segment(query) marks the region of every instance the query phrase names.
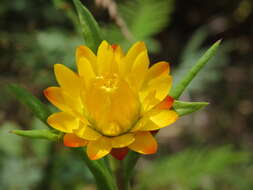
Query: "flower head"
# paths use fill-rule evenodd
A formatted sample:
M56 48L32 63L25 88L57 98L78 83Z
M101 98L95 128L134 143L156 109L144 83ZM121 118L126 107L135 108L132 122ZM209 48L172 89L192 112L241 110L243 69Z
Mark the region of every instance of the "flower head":
M56 129L65 133L64 138L64 146L77 147L87 146L87 153L90 159L95 160L101 158L110 153L119 159L123 159L129 149L144 154L152 154L156 152L157 148L157 143L152 132L169 125L173 123L177 120L178 116L176 112L170 109L173 103L173 99L167 95L171 87L172 82L172 78L169 74L169 64L166 62L158 62L149 68L149 60L146 47L143 42L136 42L125 55L119 46L109 44L104 40L99 47L96 55L88 48L84 46L78 47L76 53L77 74L63 65L57 63L54 67L55 75L60 87L49 87L43 92L49 101L62 111L49 116L47 121L49 125Z

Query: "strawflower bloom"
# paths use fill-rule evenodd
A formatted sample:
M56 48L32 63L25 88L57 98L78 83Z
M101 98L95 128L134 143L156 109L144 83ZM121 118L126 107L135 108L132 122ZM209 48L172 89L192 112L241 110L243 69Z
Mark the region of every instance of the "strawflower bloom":
M65 146L72 147L82 147L87 146L87 155L92 160L99 159L110 153L115 157L119 159L123 159L129 149L142 154L154 154L157 150L157 143L153 135L154 132L175 122L178 117L177 113L172 109L173 99L167 95L172 85L172 78L169 74L169 64L166 62L158 62L149 68L149 60L147 50L143 42L136 42L125 55L120 46L108 44L105 40L99 46L96 56L87 46L81 46L76 49L76 61L78 72L77 74L62 64L55 64L54 69L55 75L60 87L49 87L43 92L49 101L62 111L49 116L47 121L50 126L64 133L63 141Z

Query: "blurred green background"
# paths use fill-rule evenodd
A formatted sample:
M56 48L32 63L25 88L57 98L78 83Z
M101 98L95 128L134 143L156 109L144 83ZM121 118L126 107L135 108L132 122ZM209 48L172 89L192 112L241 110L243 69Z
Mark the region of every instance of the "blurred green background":
M143 190L253 190L253 164L252 160L253 138L253 87L253 48L252 44L253 40L253 0L191 0L187 1L181 0L82 0L83 4L91 11L102 28L104 36L109 42L121 44L126 50L133 41L140 40L145 41L150 51L150 58L152 63L163 60L170 61L175 84L209 46L219 39L224 39L218 53L201 72L186 91L181 99L188 101L207 101L211 104L206 108L189 116L182 117L177 123L160 131L157 138L160 145L158 154L150 156L145 156L138 162L136 175L133 181L134 189ZM74 68L74 60L75 48L83 42L77 26L77 20L72 2L67 0L21 0L15 1L1 0L0 5L0 135L0 190L91 190L95 189L93 178L82 160L82 155L61 145L42 140L34 140L22 138L8 133L13 129L33 129L45 128L44 124L35 118L27 108L19 103L4 86L11 82L18 83L48 104L42 94L42 90L49 86L56 84L53 73L53 64L62 63Z

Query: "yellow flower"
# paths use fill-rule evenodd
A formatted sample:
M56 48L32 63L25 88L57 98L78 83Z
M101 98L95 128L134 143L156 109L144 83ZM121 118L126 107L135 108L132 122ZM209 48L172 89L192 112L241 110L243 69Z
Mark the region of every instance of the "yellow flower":
M171 87L172 82L172 78L169 74L169 64L166 62L158 62L149 68L149 60L146 47L143 42L136 42L125 55L119 46L109 44L104 40L98 48L97 56L88 48L84 46L78 47L76 53L76 62L78 70L77 74L63 65L59 64L54 65L55 76L60 87L49 87L43 92L49 101L62 111L49 116L47 121L49 125L55 129L66 133L63 138L65 146L74 147L87 146L87 154L91 160L96 160L110 153L120 159L122 159L129 149L142 154L152 154L156 152L157 148L157 142L153 136L152 132L169 125L173 123L177 120L178 116L176 112L170 109L172 107L173 99L167 95Z

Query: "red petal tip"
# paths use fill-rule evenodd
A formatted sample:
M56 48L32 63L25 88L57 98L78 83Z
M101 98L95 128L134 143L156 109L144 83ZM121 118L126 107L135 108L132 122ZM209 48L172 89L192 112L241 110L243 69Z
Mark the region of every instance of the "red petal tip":
M128 152L128 148L126 147L122 148L113 148L110 153L113 157L119 160L123 160L127 154Z

